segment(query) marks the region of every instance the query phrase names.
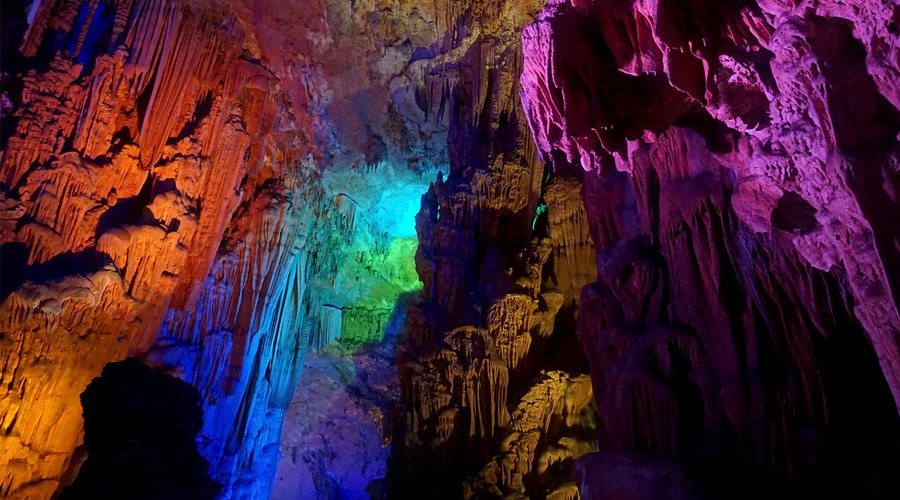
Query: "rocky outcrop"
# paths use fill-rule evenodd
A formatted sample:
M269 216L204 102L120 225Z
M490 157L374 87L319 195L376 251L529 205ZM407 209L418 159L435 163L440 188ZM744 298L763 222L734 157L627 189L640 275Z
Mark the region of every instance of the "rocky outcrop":
M476 476L468 479L463 486L463 498L501 498L513 495L533 496L540 491L546 498L563 499L579 498L579 493L573 482L566 481L572 462L584 454L596 450L596 444L591 437L596 420L596 410L591 405L593 398L589 377L585 375L571 376L562 371L541 372L526 393L518 401L506 430L500 437L500 452L482 468Z
M577 329L588 355L599 414L600 449L614 453L580 462L581 487L604 492L590 468L622 467L638 475L644 466L617 452L633 450L679 458L681 464L719 473L762 494L776 478L794 477L798 491L833 488L853 496L862 491L889 491L897 486L880 480L886 458L897 452L898 304L893 281L897 259L890 247L899 233L882 215L899 208L890 194L897 182L898 120L894 79L898 62L882 50L897 34L869 19L891 19L892 10L878 2L860 2L852 13L840 2L760 3L551 2L524 34L523 99L540 152L556 169L583 169L585 206L598 261L598 280L583 291ZM732 487L714 473L702 478L716 495ZM855 417L863 404L879 424ZM847 369L853 371L858 392L848 389ZM848 445L867 458L847 460Z
M575 458L592 449L593 408L586 378L577 374L587 368L574 332L581 288L597 276L587 214L580 200L581 184L577 176L549 175L537 159L518 97L517 78L523 68L517 32L540 5L505 3L500 17L512 22L499 32L474 6L470 6L475 35L463 54L449 92L449 175L438 177L424 196L416 219L419 241L416 262L423 287L421 303L409 307L407 341L400 345L401 402L392 446L391 493L398 496L418 495L480 497L513 494L558 498L577 498L577 492L568 475Z

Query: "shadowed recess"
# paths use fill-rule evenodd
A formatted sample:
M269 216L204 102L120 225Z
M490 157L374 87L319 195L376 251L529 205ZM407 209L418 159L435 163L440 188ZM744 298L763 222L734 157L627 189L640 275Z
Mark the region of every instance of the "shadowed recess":
M198 391L189 384L169 375L152 370L134 357L108 364L100 377L96 377L81 395L85 425L84 444L88 457L72 485L65 489L60 498L64 500L88 499L183 500L214 499L221 490L221 486L213 481L208 474L209 462L199 454L195 439L202 425L201 397Z

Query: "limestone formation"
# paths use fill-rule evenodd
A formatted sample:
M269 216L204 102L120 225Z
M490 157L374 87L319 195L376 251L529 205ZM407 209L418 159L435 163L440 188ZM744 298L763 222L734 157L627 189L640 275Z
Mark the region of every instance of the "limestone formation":
M578 497L569 475L575 457L593 449L591 393L580 378L576 408L560 409L571 375L588 367L574 333L581 287L596 278L595 258L578 176L551 175L537 159L518 97L517 79L522 69L519 38L483 34L476 38L462 59L459 78L450 94L451 117L449 135L450 175L437 178L422 200L422 207L416 219L420 245L415 259L423 285L422 302L409 308L407 342L400 348L401 404L394 441L392 476L395 495L479 496L512 494L566 498ZM558 421L568 411L582 415L567 423L581 431L564 432ZM517 19L526 19L534 6L507 3L505 9L520 9ZM522 443L509 447L521 435Z
M799 477L796 491L849 491L882 475L882 457L896 454L900 318L895 290L897 228L883 214L896 212L897 160L897 92L892 82L898 64L882 48L898 35L873 19L893 19L895 9L876 2L762 2L758 3L553 1L524 32L523 100L541 155L558 169L584 170L584 199L598 260L598 281L583 289L578 330L587 352L600 415L600 449L614 454L629 449L678 458L681 465L635 464L634 459L615 454L579 462L582 494L657 496L635 483L620 491L601 485L621 461L633 474L687 464L701 470L714 495L727 495L736 484L762 495L772 477ZM871 433L854 416L864 403L883 428ZM856 441L866 458L842 459L839 442ZM856 372L863 395L841 390L848 369ZM678 482L659 486L679 498L689 493ZM761 481L748 478L759 469L774 475Z
M583 375L572 377L562 372L541 372L536 382L520 400L512 413L509 428L500 438L500 453L485 465L476 476L467 480L463 487L463 498L507 497L516 494L529 497L544 495L548 498L580 498L564 471L586 452L596 451L596 443L591 435L596 421L595 409L590 406L593 399L589 376Z

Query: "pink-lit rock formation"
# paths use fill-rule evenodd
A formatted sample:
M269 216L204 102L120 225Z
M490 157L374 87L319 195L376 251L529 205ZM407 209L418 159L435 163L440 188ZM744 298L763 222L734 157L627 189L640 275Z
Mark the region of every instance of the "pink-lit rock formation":
M898 171L897 55L885 49L898 41L894 7L881 2L782 2L660 2L554 1L524 33L523 99L540 153L558 169L584 170L584 200L598 257L598 281L584 289L578 330L589 358L600 415L600 450L638 450L677 457L690 463L724 463L789 477L831 470L831 484L878 478L897 449L897 404L900 400L900 329L896 226ZM588 468L610 466L616 454L581 464L582 487L603 490ZM870 456L841 459L851 449ZM881 415L871 421L857 412Z

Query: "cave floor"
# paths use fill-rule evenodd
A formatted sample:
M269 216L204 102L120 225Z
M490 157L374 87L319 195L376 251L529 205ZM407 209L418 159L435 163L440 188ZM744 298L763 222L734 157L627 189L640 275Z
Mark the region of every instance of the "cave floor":
M351 355L325 352L308 357L285 418L281 436L281 457L271 495L272 500L337 498L348 499L369 499L371 495L378 497L386 474L389 451L390 411L399 397L399 384L392 354L393 342L385 341L362 346Z

